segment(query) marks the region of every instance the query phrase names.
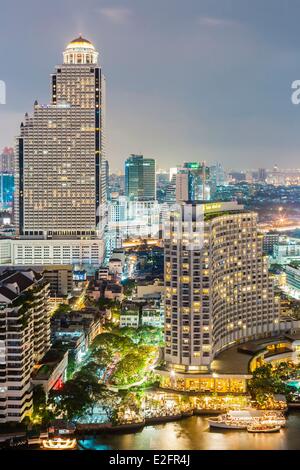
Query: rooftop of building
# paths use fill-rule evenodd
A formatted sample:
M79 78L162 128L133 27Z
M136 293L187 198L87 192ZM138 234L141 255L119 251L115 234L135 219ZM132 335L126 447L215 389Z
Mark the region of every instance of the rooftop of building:
M110 291L114 293L121 293L122 291L122 286L113 282L108 282L106 286L106 291Z
M38 365L39 367L34 370L33 376L33 380L48 380L51 376L52 373L55 369L62 361L67 353L59 349L51 348L45 355L42 359Z
M220 352L213 361L211 366L214 373L221 374L229 374L246 375L250 373L250 363L253 358L258 355L265 352L269 356L275 355L279 353L292 351L290 347L293 341L300 339L300 330L293 334L285 334L275 337L265 338L252 341L233 346L230 348ZM281 344L283 343L287 343L286 347L278 350L268 351L268 346Z
M0 277L0 294L8 300L12 301L19 297L20 295L30 287L43 278L42 274L39 273L30 269L21 271L17 270L9 270L3 271Z
M285 268L292 268L298 270L300 270L300 261L295 260L293 261L292 261L288 264L287 264Z

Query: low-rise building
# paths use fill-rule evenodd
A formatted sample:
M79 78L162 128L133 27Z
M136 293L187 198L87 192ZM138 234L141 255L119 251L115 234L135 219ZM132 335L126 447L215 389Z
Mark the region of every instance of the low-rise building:
M283 265L291 264L289 263L296 261L300 261L300 239L284 236L280 236L278 243L274 244L273 249L273 255L270 262Z
M142 307L141 320L142 327L143 326L151 326L159 328L163 328L164 324L164 317L163 306L161 302L162 301L154 301L152 302L147 304Z
M50 288L50 293L51 297L67 297L71 295L73 291L73 270L72 265L50 265L44 267L44 278L49 282Z
M123 267L123 265L122 260L117 257L111 257L109 261L109 271L111 274L118 275L122 275Z
M148 297L148 298L153 294L163 294L165 289L164 285L161 281L157 280L153 281L155 282L139 282L137 286L137 297L139 298Z
M252 374L255 369L265 363L270 363L274 364L291 360L296 363L299 363L300 357L300 334L298 329L295 333L290 332L284 333L276 337L256 340L233 346L219 353L214 359L211 365L211 373L186 373L183 368L174 368L171 374L164 370L156 370L161 377L161 388L171 389L194 393L195 392L224 394L225 393L239 394L247 392L247 383L252 378ZM297 326L299 327L299 322L296 322Z
M62 314L54 315L51 319L51 329L53 338L57 339L59 334L74 333L84 333L86 348L90 345L96 336L101 333L102 329L102 324L101 317L97 309L91 308L87 308L79 311L73 311L67 314L63 313Z
M110 300L117 301L121 302L123 299L123 287L122 285L115 282L108 282L105 288L104 295L105 298Z
M35 365L32 377L32 382L33 386L42 385L47 396L51 388L55 388L59 389L66 380L66 374L68 363L68 351L63 352L60 350L54 349L50 349L38 364Z
M120 317L120 328L126 327L130 327L137 328L140 326L140 307L139 305L132 302L125 302L127 303L123 303L121 312Z

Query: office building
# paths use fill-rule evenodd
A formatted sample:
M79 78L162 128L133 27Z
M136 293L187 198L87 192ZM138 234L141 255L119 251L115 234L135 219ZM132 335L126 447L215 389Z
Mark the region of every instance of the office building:
M9 210L11 211L13 207L15 184L14 182L15 178L13 174L8 174L2 173L4 174L0 174L0 209L3 210Z
M278 238L278 242L273 244L273 255L271 259L271 263L274 263L282 265L286 265L292 262L296 261L300 261L300 239L286 236L282 236Z
M209 174L209 169L203 161L202 163L196 162L185 162L182 167L178 167L176 175L176 202L189 201L202 201L210 199Z
M145 158L141 155L132 155L125 161L125 194L129 200L138 201L152 201L156 199L156 163L154 159L149 158Z
M9 147L5 147L2 152L0 156L0 174L14 175L15 169L15 164L14 149Z
M280 235L279 232L273 231L269 231L271 232L264 233L263 240L263 251L264 253L269 255L273 255L274 246L278 244Z

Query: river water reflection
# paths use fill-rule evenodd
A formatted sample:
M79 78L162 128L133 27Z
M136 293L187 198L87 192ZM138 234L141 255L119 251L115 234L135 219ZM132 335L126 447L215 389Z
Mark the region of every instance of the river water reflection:
M159 425L145 427L140 431L135 433L121 434L113 434L105 436L100 435L95 438L86 439L80 442L85 449L105 450L105 449L128 450L216 450L284 450L300 449L300 412L294 412L289 414L286 428L281 429L279 433L263 433L253 434L246 431L214 430L210 432L207 422L205 418L195 416L178 421Z

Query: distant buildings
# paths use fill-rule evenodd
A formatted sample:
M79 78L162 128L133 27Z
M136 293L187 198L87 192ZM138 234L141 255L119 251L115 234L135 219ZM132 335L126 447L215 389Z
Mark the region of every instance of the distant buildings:
M5 147L0 155L0 174L13 175L14 175L15 171L15 162L14 149L9 147Z
M67 338L71 341L83 335L84 339L84 348L81 347L81 355L85 352L96 336L102 332L102 326L101 317L97 308L86 308L79 311L72 310L74 311L67 313L61 312L63 313L57 312L51 319L51 333L53 342L58 341L68 341Z
M189 380L189 376L193 373L193 382L201 380L201 375L195 374L211 373L212 362L219 352L226 349L239 342L275 334L279 329L279 302L275 297L273 283L268 273L268 262L262 251L262 237L258 234L256 213L243 210L243 206L232 203L184 203L170 212L170 218L165 230L165 357L169 370L173 370L181 381Z
M121 247L124 240L132 238L158 238L159 234L160 210L160 204L156 201L131 201L125 196L120 196L113 198L108 206L108 232L109 230L108 249L110 253L114 248Z
M265 183L267 178L267 170L264 168L259 168L258 171L258 182L263 183Z
M202 163L196 162L185 162L182 166L177 168L176 179L176 202L185 201L201 201L210 199L210 189L208 184L209 176L209 169L203 161Z
M0 210L12 210L13 206L14 196L14 191L15 179L14 175L15 171L15 164L14 149L7 147L5 147L0 155Z
M263 250L264 254L271 255L273 255L274 250L274 246L278 244L280 235L280 233L276 231L271 231L263 234Z
M44 355L50 347L50 320L48 300L49 292L49 285L44 279L42 275L30 270L22 271L7 271L0 276L0 398L0 423L11 421L19 422L32 411L32 395L31 376L34 366Z
M280 236L278 242L273 245L273 255L270 259L271 263L277 263L275 264L285 265L289 264L294 261L300 261L300 239L296 238L293 238L285 236Z
M287 286L296 293L298 298L300 298L300 260L298 263L290 264L285 267L286 278Z
M300 169L280 169L276 166L274 166L274 168L270 171L268 171L266 180L268 184L271 184L275 186L295 186L300 185Z
M156 163L154 159L149 158L145 158L141 155L131 155L125 162L125 194L130 201L151 201L156 200Z
M11 212L13 208L14 197L15 185L15 178L13 174L4 174L0 173L0 210L8 210Z

